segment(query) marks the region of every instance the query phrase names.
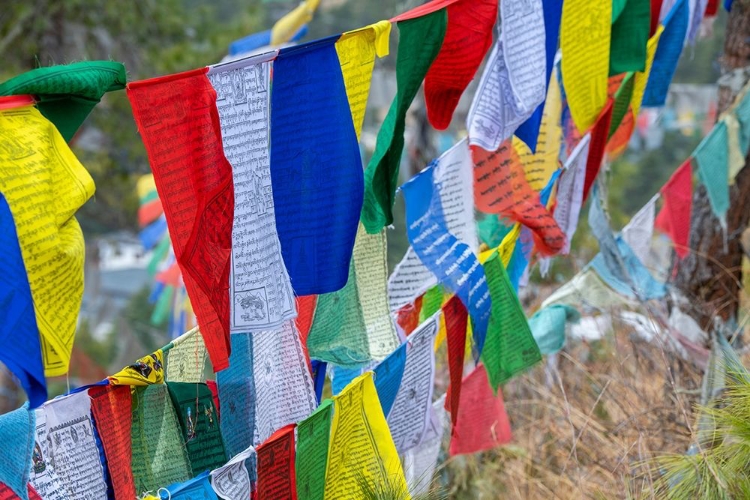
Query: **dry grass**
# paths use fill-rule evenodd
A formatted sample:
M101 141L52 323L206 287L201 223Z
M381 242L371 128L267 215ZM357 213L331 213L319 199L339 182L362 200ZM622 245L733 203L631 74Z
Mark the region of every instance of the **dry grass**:
M702 371L697 367L662 349L657 342L644 342L622 326L599 342L571 344L557 356L557 368L550 362L511 382L503 390L514 433L513 445L475 456L451 458L442 472L451 499L480 499L511 498L523 499L640 498L654 480L642 463L666 453L684 453L690 445L695 420L694 405L699 400Z

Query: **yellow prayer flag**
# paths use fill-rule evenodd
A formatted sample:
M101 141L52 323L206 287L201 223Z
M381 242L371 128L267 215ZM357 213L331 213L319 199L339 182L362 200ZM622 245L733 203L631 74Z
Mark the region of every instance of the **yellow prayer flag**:
M360 136L364 118L374 64L376 55L381 58L387 56L389 52L389 38L391 27L390 21L382 21L360 29L344 33L335 44L342 71L346 91L358 140Z
M545 187L552 175L559 167L558 159L562 133L560 123L562 109L560 89L555 70L551 77L544 107L537 145L536 154L532 153L526 144L517 137L513 136L513 144L521 162L524 166L525 176L530 186L536 191L540 191Z
M300 3L300 5L280 19L271 29L271 45L278 45L288 42L302 26L311 21L315 12L321 0L307 0Z
M154 191L156 191L156 188L153 174L147 174L140 177L137 182L136 187L138 197L142 200L149 194Z
M111 384L116 385L143 386L164 383L164 374L163 351L160 349L151 354L143 357L133 364L126 367L121 370L114 375L108 377Z
M73 214L94 194L94 181L75 156L55 126L31 106L0 110L0 129L4 137L0 149L0 190L9 204L16 226L20 245L29 281L40 338L46 376L64 375L68 370L78 316L83 294L84 241L81 229Z
M520 235L521 231L521 223L516 223L511 231L507 234L505 236L497 248L487 250L480 253L479 258L480 263L484 264L484 262L490 258L494 252L498 252L504 267L507 268L515 248L516 242Z
M611 1L567 0L563 3L561 26L561 48L562 54L561 67L563 82L571 114L576 126L581 134L585 133L596 121L607 101L608 76L609 71L612 6Z
M325 488L325 499L334 500L363 497L362 483L365 483L376 492L396 490L406 500L410 497L397 451L379 401L373 378L373 373L369 371L355 379L338 395L333 397L334 411L332 420Z
M638 116L653 62L659 39L664 29L664 25L659 25L658 29L649 40L647 46L647 54L645 71L635 73L635 78L631 102L631 106L634 118Z

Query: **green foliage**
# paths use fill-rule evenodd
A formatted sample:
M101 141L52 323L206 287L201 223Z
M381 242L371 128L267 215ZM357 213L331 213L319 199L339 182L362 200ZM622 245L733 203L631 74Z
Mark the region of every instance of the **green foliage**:
M121 317L126 323L130 329L133 335L143 348L143 353L148 353L152 352L166 344L168 340L165 332L160 329L154 328L149 322L154 306L148 300L150 293L149 287L145 287L132 297L121 313Z
M94 337L87 320L82 320L77 329L75 339L76 345L80 347L90 359L95 360L101 367L108 367L114 360L117 348L116 341L116 336L114 332L110 332L101 340Z
M704 499L722 499L750 498L750 380L741 376L734 376L730 381L722 397L711 406L698 408L710 424L707 429L700 429L697 435L697 446L688 454L670 454L659 457L651 463L652 471L660 472L660 477L655 481L653 491L657 498L666 498L678 500L699 498Z

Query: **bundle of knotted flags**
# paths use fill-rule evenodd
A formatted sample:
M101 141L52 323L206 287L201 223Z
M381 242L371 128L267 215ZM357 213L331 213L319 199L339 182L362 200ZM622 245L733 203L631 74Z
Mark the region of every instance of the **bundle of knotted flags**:
M655 217L656 196L617 237L612 233L596 179L603 163L624 151L641 107L663 105L682 47L694 39L704 16L715 15L716 3L694 0L658 1L498 0L434 0L393 19L331 37L256 54L188 72L125 84L125 68L116 62L88 62L38 69L0 84L0 236L2 360L28 393L29 404L0 418L0 484L5 498L224 498L358 498L366 488L398 490L403 497L428 490L446 429L451 456L489 449L512 439L499 386L564 346L566 323L578 319L578 306L605 308L616 302L659 300L667 290L648 270L653 227L669 235L679 256L688 253L692 175L687 161L662 189L663 207ZM67 144L104 93L125 88L154 174L139 180L141 238L155 253L149 270L157 277L157 323L173 308L172 328L186 330L193 312L198 325L169 344L101 382L47 402L45 377L67 373L83 288L83 237L74 212L93 195L94 183ZM743 93L693 154L716 216L723 222L728 207L728 187L750 147L750 102ZM438 130L449 127L460 97L488 54L466 124L468 135L397 190L408 111L422 84L429 122ZM602 251L528 321L517 296L533 261L546 270L553 255L569 253L582 205L592 192L588 221ZM391 26L398 28L397 94L381 127L373 154L364 169L359 144L375 59L388 55ZM405 200L409 250L389 277L385 228L393 222L392 205L399 189ZM435 393L436 351L446 341L450 383L447 394ZM305 2L275 42L292 39L318 2ZM244 51L272 42L268 36L247 41ZM217 377L206 380L206 352ZM475 209L485 214L477 227Z

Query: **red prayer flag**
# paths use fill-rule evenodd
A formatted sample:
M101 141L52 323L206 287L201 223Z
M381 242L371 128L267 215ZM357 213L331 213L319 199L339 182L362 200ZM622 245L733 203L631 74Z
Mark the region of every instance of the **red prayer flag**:
M717 15L719 2L718 0L708 0L708 1L705 12L705 17L713 17ZM654 0L652 0L653 3Z
M220 402L218 394L218 389L217 384L215 380L206 380L206 384L212 394L215 407L217 411L217 416L220 420L221 416L220 411Z
M293 500L297 499L295 471L295 437L294 430L297 424L290 424L278 430L263 443L257 447L257 497L266 500Z
M138 217L139 225L143 227L156 220L160 216L163 211L161 200L155 199L139 207L138 212Z
M458 414L465 353L467 321L468 315L465 306L455 294L443 307L443 312L445 319L448 350L448 357L450 381L449 392L446 398L446 405L449 404L449 410L451 414L454 430Z
M301 344L309 367L311 370L311 365L307 345L307 340L314 316L317 300L317 295L308 295L295 297L298 314L295 320L296 325L299 332Z
M20 497L13 492L6 484L0 482L0 500L20 500ZM29 498L31 500L42 500L39 495L29 482L27 486Z
M397 311L396 323L400 326L406 336L410 335L416 328L419 324L419 320L421 309L423 296L421 295L416 298L414 302L406 304Z
M513 440L509 421L504 406L501 389L497 390L497 395L493 394L484 366L481 364L463 380L460 405L450 443L450 455L470 454L491 449L499 445L506 444Z
M661 8L662 6L663 0L651 0L651 16L650 23L649 38L654 35L658 27Z
M691 160L688 159L675 171L667 183L662 187L660 191L664 199L663 205L655 220L655 227L668 235L672 240L675 252L681 260L689 253L689 243L692 203L692 177Z
M215 92L206 75L207 67L197 70L128 84L127 90L134 116L148 155L159 197L162 203L176 257L182 271L186 288L215 371L227 368L230 349L229 330L229 278L234 208L234 193L231 167L224 155Z
M424 91L428 120L438 131L447 129L463 92L474 76L492 42L492 31L497 18L498 0L460 0L447 7L448 21L446 32L441 49L426 75Z
M474 194L476 207L482 212L499 214L524 225L533 231L536 248L542 255L554 255L564 248L565 236L548 210L540 201L539 194L531 188L526 179L523 165L510 140L505 140L496 151L491 153L477 146L471 146L474 168Z
M612 114L613 104L612 98L610 97L596 122L592 128L588 155L587 160L583 194L583 200L586 200L590 190L599 172L603 160L608 137Z
M129 500L137 497L131 465L132 450L131 445L131 388L127 386L95 386L88 389L88 394L91 399L91 408L104 450L116 500Z
M407 20L428 15L429 14L453 4L459 0L432 0L432 1L416 7L406 12L396 16L389 20L393 23Z
M165 270L157 273L154 281L175 287L179 287L181 274L179 265L175 263Z

